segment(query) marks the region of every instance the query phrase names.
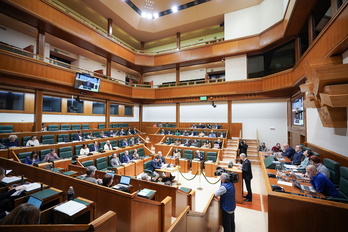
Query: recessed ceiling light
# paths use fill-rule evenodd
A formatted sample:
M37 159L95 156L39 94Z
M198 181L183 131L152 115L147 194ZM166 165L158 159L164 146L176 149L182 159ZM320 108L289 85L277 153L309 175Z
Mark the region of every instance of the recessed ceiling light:
M147 17L147 13L146 12L142 12L141 15L141 17L146 18Z
M171 8L172 12L175 13L178 11L178 8L179 7L175 6Z
M159 14L158 13L154 13L153 16L156 20L159 16Z
M152 19L152 14L148 13L146 17L149 19Z

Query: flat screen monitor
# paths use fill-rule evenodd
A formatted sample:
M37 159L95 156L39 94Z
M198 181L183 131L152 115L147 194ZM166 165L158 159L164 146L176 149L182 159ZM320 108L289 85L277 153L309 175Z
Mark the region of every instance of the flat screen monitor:
M100 79L89 75L84 73L76 73L74 87L78 89L95 92L97 92L99 91L100 83Z
M292 102L292 115L293 125L299 126L303 126L304 124L304 116L303 101L303 97L299 97L301 98L294 99Z
M33 205L38 208L40 208L42 203L42 200L39 199L32 196L30 196L27 202L28 203Z
M121 176L120 183L125 185L129 185L130 183L131 178L127 176Z

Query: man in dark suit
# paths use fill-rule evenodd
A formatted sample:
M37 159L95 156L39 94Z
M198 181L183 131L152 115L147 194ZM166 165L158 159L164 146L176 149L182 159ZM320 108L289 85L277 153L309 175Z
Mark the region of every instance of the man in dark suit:
M241 152L240 157L242 161L242 178L244 179L247 191L248 191L247 195L245 197L244 201L252 201L252 195L251 184L251 180L253 177L252 173L251 164L249 160L247 159L245 154Z
M97 152L99 150L99 146L97 141L95 141L93 145L90 146L90 152Z
M292 160L293 156L296 152L293 148L288 145L290 144L285 143L283 146L285 151L283 153L282 151L282 156L286 156L287 157L291 160Z
M73 140L76 141L82 141L83 139L82 132L81 131L77 131L79 132L73 136Z

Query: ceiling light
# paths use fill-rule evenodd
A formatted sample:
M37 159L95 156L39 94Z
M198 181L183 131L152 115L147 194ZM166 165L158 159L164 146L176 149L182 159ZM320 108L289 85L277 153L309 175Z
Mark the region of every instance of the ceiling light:
M175 6L171 8L172 12L175 13L178 11L178 8L179 7Z
M146 17L149 19L152 19L152 14L148 13Z
M159 16L159 14L158 13L154 13L153 16L156 20Z
M141 17L146 18L147 17L147 13L146 12L142 12L141 15Z

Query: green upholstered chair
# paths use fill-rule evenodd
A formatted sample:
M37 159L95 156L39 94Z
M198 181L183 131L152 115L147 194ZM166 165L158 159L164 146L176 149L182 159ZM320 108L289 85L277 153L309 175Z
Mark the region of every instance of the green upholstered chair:
M88 124L82 124L82 128L83 130L90 129L90 125Z
M187 159L192 160L193 158L193 151L191 150L184 150L184 156L183 157Z
M326 158L324 158L323 163L328 169L330 173L330 180L337 186L338 186L340 179L340 164L337 162L333 160Z
M95 131L94 133L93 131L93 135L94 137L98 137L100 134L100 132L99 131Z
M54 144L55 143L54 139L42 139L42 144Z
M127 123L125 123L124 122L123 127L128 128L129 126L129 124Z
M118 143L118 147L122 147L122 145L123 139L119 139Z
M118 140L111 140L110 143L112 147L118 147Z
M58 131L58 125L48 125L47 130L50 131Z
M137 150L140 157L144 157L145 155L144 148L140 147L142 148L138 148Z
M58 140L58 142L68 142L69 140L69 134L58 134L57 138Z
M12 133L13 131L13 125L0 125L0 133Z
M107 171L109 169L107 168L111 168L108 165L107 157L100 157L102 158L97 158L96 161L96 166L97 170L103 171Z
M25 136L23 137L22 138L22 146L26 146L27 141L31 139L31 136Z
M74 140L74 136L78 133L71 133L70 136L70 141L73 141Z
M8 141L8 138L1 138L1 144L6 145Z
M100 149L101 147L104 151L104 147L106 143L106 141L102 141L104 142L100 142Z
M72 125L71 126L71 130L80 130L81 129L81 125L79 124L74 124Z
M23 153L18 153L17 156L22 163L24 163L26 158L27 157L31 155L31 152L21 152Z
M150 175L152 175L152 173L153 173L151 169L148 168L151 166L151 161L148 161L143 164L144 170L144 172Z
M105 124L98 124L98 129L105 129Z
M90 160L86 161L80 163L85 167L94 166L94 160Z
M75 145L75 151L74 149L75 154L74 152L75 156L79 156L80 155L80 151L82 147L82 145Z
M68 124L63 124L60 126L60 130L70 130L70 125Z
M48 154L50 151L50 149L44 149L46 150L41 150L40 153L40 160L44 160L43 159L47 153Z
M348 167L340 167L340 172L339 189L338 187L339 195L340 195L339 198L329 197L326 199L328 200L340 202L344 203L348 203Z
M62 147L58 149L60 158L72 158L72 147L70 146L66 147Z

